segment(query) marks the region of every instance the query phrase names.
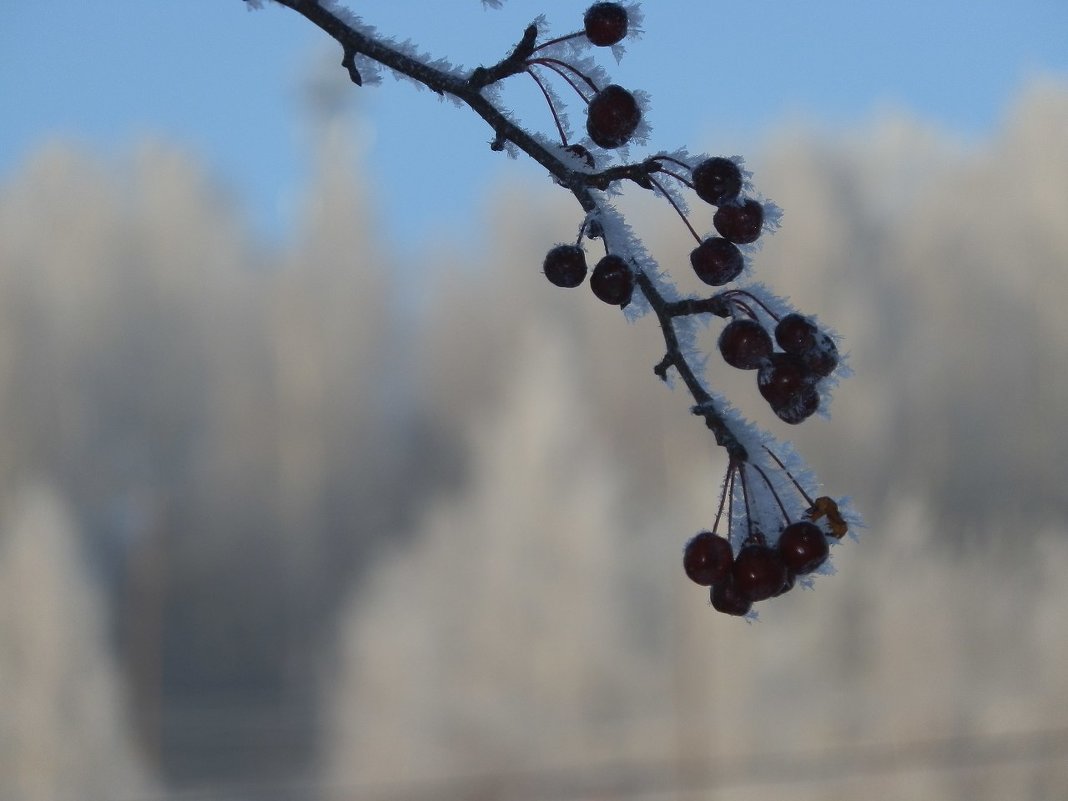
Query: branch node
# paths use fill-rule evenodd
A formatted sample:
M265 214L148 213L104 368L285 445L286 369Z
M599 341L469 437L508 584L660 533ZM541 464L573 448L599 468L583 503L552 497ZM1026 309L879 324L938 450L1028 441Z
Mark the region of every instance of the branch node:
M666 383L668 382L667 370L674 365L674 359L671 354L666 354L662 360L653 368L654 372L660 379Z
M362 77L355 64L355 50L345 48L341 65L347 69L350 80L358 86L363 86Z

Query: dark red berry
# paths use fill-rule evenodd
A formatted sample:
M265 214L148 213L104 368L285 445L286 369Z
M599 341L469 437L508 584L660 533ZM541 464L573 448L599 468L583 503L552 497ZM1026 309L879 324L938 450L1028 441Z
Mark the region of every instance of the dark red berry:
M702 242L690 254L691 265L699 278L706 283L713 286L721 286L735 279L741 272L744 267L744 258L735 244L721 237L710 237Z
M745 244L753 242L758 239L762 231L764 215L762 204L752 199L747 199L739 203L720 206L713 217L713 223L717 231L725 238L738 244Z
M817 344L801 355L802 360L812 373L820 377L827 377L837 367L839 360L837 348L831 338L820 331L817 335Z
M718 206L735 200L742 188L742 176L739 167L729 159L721 157L715 157L703 161L694 168L691 175L696 194L707 203Z
M785 407L796 401L804 389L812 387L813 377L800 358L792 354L782 353L772 353L760 367L757 378L759 392L772 407Z
M739 318L731 321L725 326L718 339L718 347L725 361L733 367L746 370L757 369L771 354L773 350L771 339L764 327L754 320L746 318Z
M752 608L752 602L738 591L733 578L729 577L724 580L713 585L709 595L712 605L717 611L734 616L746 616Z
M547 254L543 263L543 270L546 276L554 285L567 288L575 287L581 284L587 272L586 260L584 251L579 246L563 244L552 248Z
M734 585L740 595L754 602L770 598L782 588L786 581L786 568L777 551L766 545L752 544L742 548L733 564L732 573Z
M597 46L608 46L616 44L626 36L628 28L628 17L626 9L618 3L612 2L600 2L593 4L584 14L584 30L590 42Z
M596 297L608 304L619 306L626 306L630 302L634 285L634 277L633 273L623 258L610 254L602 258L595 266L590 279L590 286Z
M781 420L790 424L798 424L814 414L819 409L819 394L813 385L807 385L797 394L791 397L787 402L780 404L770 404L773 411Z
M809 521L798 521L787 526L780 535L777 547L781 558L789 571L796 575L810 573L824 563L829 554L829 547L824 534L819 527Z
M800 355L815 346L818 329L808 318L796 313L790 313L781 318L775 328L775 340L784 351L791 354Z
M588 105L587 116L587 132L592 140L599 146L605 148L613 148L621 146L629 141L641 120L641 111L636 100L632 94L621 86L610 84L593 96Z
M685 572L690 579L699 585L710 586L725 579L731 571L733 556L731 546L725 538L705 530L693 537L687 544L684 551L683 563Z

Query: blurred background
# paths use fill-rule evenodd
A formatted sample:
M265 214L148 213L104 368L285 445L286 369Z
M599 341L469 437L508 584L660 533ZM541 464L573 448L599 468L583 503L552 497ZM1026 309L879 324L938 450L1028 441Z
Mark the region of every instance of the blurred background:
M859 11L842 3L715 9L665 2L646 9L646 31L619 68L622 81L651 91L655 146L745 155L757 187L786 210L782 228L755 257L755 276L844 334L855 374L837 390L831 417L786 430L763 411L754 389L710 360L710 379L760 422L794 441L833 495L851 495L869 527L832 551L838 573L762 606L758 624L717 615L680 570L682 544L712 520L726 462L679 392L668 392L652 374L663 344L651 318L631 324L585 291L552 288L538 270L547 246L574 235L580 210L534 166L489 152L481 123L405 83L355 90L322 34L284 8L247 14L240 0L91 4L52 0L6 7L0 41L0 455L0 798L12 801L346 801L350 799L875 799L1062 799L1068 796L1068 422L1068 52L1068 8L1039 0L1004 9L980 1L965 20L952 2ZM431 16L420 2L367 4L366 20L470 64L498 59L534 13L545 10L557 33L574 29L585 4L511 2L491 13L472 0ZM671 210L630 195L622 203L652 252L688 291L688 233ZM548 131L549 115L517 84L515 114ZM696 209L694 226L708 231L712 215Z

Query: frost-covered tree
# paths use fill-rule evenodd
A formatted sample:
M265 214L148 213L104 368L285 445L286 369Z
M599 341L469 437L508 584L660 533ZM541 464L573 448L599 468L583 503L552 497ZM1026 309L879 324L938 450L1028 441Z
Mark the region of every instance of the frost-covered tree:
M493 65L467 69L384 35L334 0L277 0L321 29L342 46L342 65L357 86L379 82L384 69L481 116L492 132L489 148L515 156L526 155L579 203L574 239L549 246L541 267L548 280L559 288L575 288L586 282L599 301L620 308L627 320L654 316L663 338L663 357L653 371L665 383L681 383L692 398L691 412L705 423L728 461L709 529L698 533L685 545L684 571L695 583L708 587L714 608L732 615L751 616L753 605L829 570L829 546L860 524L846 499L819 494L817 480L790 446L754 425L714 388L709 376L725 368L707 364L712 356L698 346L698 333L712 318L723 318L713 360L755 375L759 392L777 418L790 426L827 411L832 389L847 372L837 335L752 278L754 257L765 235L780 226L781 210L755 188L742 158L652 147L646 112L650 98L613 82L595 55L604 48L623 57L624 43L642 31L639 3L593 2L582 15L581 28L565 35L548 35L542 16L527 26L515 47ZM681 219L680 236L694 238L689 267L713 294L687 295L678 289L670 268L660 264L616 204L625 186L646 191L670 205ZM548 134L522 126L509 112L504 94L515 81L532 80L546 101ZM691 194L703 207L714 207L712 230L702 235L688 206ZM562 97L575 95L585 110L584 132L574 133ZM483 0L485 6L499 6L499 0Z

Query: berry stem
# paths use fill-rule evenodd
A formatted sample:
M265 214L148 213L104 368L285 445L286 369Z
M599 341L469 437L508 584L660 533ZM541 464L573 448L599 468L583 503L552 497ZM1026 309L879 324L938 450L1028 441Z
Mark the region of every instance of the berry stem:
M729 489L727 495L727 539L733 545L733 540L732 536L733 532L734 508L735 480L736 475L739 469L739 465L732 459L728 465Z
M762 445L764 449L788 477L796 488L799 493L810 506L814 505L814 501L804 489L793 475L787 468L783 462L767 445Z
M767 487L780 509L787 524L791 523L791 518L781 499L766 473L757 463L750 463L762 478Z
M573 33L551 39L546 41L534 48L533 53L546 49L554 45L562 43L569 40L581 37L585 35L585 31L578 31Z
M571 85L584 101L589 102L583 94L568 75L568 72L585 82L591 91L596 94L598 90L596 83L589 77L573 66L559 59L543 57L544 58L531 59L528 63L532 65L540 65L552 70L558 74Z
M759 317L749 305L743 301L736 299L732 299L731 302L733 306L740 309L748 316L755 321L759 321Z
M690 166L679 160L666 155L652 156L648 161L659 162L667 162L682 167L688 172L691 170ZM694 186L692 181L684 175L682 175L672 170L662 168L662 171L689 188L693 190Z
M749 499L748 483L746 479L745 464L739 466L739 476L741 484L747 529L747 541L762 543L763 536L758 532L754 533L752 517Z
M676 201L666 190L662 184L650 175L648 175L647 179L668 201L685 224L699 245L702 242L701 238L689 221Z
M743 296L753 301L757 304L774 320L778 322L781 318L759 298L745 290L729 290L723 293L724 297L729 299L736 304L743 305L743 302L736 300L734 296ZM750 314L756 317L750 309Z
M552 98L548 91L540 79L533 70L528 68L526 72L534 81L542 93L546 101L561 139L562 145L566 147L568 144L566 134Z
M720 497L718 506L711 531L715 534L718 528L727 498L728 492L728 487L733 488L733 476L736 466L734 462L730 461L722 482Z

